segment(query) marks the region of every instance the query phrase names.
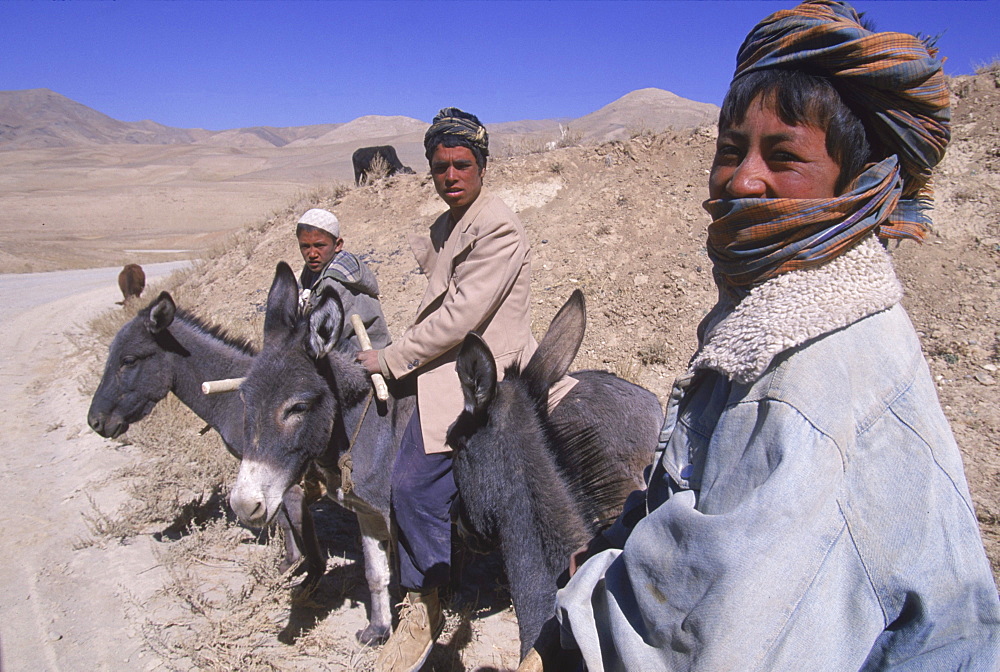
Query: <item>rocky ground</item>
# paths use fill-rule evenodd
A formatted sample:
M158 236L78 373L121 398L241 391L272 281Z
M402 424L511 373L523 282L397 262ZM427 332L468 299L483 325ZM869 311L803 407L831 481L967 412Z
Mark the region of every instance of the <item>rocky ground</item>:
M128 446L107 442L104 450L127 457L102 483L125 494L91 509L89 531L79 550L65 549L70 562L99 562L137 544L150 546L158 559L157 590L123 606L148 669L366 669L374 654L352 640L365 617L365 592L355 524L333 506L320 505L316 513L331 564L318 594L306 601L292 602L287 581L276 575L278 550L227 519L220 501L236 467L212 434L198 435L201 423L178 405L165 403L127 434ZM638 132L628 139L598 146L571 147L507 158L490 163L486 183L521 214L533 246L534 329L539 336L573 289L582 288L588 302L588 331L575 366L605 368L650 388L664 400L674 376L682 371L693 348L695 324L715 299L704 243L708 218L702 209L715 131L703 129L654 135ZM936 181L935 231L924 245L904 244L893 252L906 293L905 304L920 332L940 396L961 447L989 558L1000 575L1000 405L997 401L1000 325L1000 70L954 80L954 140ZM425 175L401 175L365 187L314 192L235 235L221 252L167 283L182 307L259 342L264 299L278 260L300 267L293 234L295 217L309 207L328 207L338 214L349 249L362 255L378 274L389 328L399 334L409 323L425 286L405 243L407 233L424 230L442 207ZM493 561L458 554L459 575L449 596L449 624L428 669L456 670L512 667L517 657L516 625ZM76 355L84 392L93 391L108 340L122 320L121 311L94 324L91 339Z

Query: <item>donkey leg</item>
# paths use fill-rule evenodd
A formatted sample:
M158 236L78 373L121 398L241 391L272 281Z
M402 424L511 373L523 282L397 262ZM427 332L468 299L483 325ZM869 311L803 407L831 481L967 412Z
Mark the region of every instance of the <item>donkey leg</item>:
M365 628L356 633L357 640L365 644L380 644L385 642L391 634L391 620L392 616L389 593L390 571L388 552L389 537L384 519L379 515L358 514L358 518L362 539L362 547L365 565L365 573L371 597L371 607L369 623Z

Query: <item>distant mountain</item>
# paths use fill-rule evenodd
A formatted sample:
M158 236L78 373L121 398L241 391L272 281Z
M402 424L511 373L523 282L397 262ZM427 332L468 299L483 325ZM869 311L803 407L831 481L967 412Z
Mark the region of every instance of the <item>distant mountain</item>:
M582 135L584 141L601 142L624 138L634 133L647 132L659 133L669 129L691 128L717 122L720 107L712 104L696 102L658 88L646 88L631 92L598 110L568 123L571 131Z
M248 148L257 147L282 147L301 140L307 141L316 139L345 124L321 124L316 125L293 127L253 127L227 130L214 133L201 142L205 144L222 146Z
M171 128L152 121L122 122L47 89L32 89L19 91L0 91L0 149L20 149L115 144L165 145L196 144L248 149L274 147L300 147L394 143L419 145L428 123L411 117L368 115L343 123L293 127L254 127L217 131ZM491 136L511 142L529 138L549 142L571 135L574 142L600 142L626 137L631 134L694 127L716 121L719 107L687 100L665 90L648 88L632 92L592 113L578 119L523 120L488 125Z
M290 143L294 146L303 146L324 145L355 142L364 139L387 138L426 131L428 124L420 120L404 116L392 116L366 115L340 125L328 132L316 138L306 138Z
M175 129L151 121L121 122L47 89L32 89L16 91L0 91L0 146L6 149L27 148L62 147L89 144L185 144L201 141L212 133L201 129Z
M570 123L573 119L565 118L555 118L557 119L537 120L525 120L497 123L486 124L488 132L492 135L524 135L541 132L559 132L560 126Z

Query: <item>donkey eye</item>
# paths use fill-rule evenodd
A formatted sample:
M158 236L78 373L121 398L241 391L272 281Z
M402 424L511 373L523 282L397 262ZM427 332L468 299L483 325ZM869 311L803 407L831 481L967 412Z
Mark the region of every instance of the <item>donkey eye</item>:
M309 411L310 407L310 404L306 402L297 402L288 407L285 412L285 417L287 418L294 415L302 415Z
M122 358L122 365L126 367L132 367L137 363L138 359L137 357L129 355Z

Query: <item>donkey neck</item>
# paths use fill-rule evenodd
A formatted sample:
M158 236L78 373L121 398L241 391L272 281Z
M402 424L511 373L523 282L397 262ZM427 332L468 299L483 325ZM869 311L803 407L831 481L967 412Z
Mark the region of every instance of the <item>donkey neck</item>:
M234 447L242 435L242 404L237 394L231 392L214 395L204 395L200 388L204 381L245 376L252 360L252 355L244 349L219 335L208 331L193 321L180 316L170 327L169 332L180 347L170 355L174 363L171 389L177 397L197 415L216 430L230 447Z

